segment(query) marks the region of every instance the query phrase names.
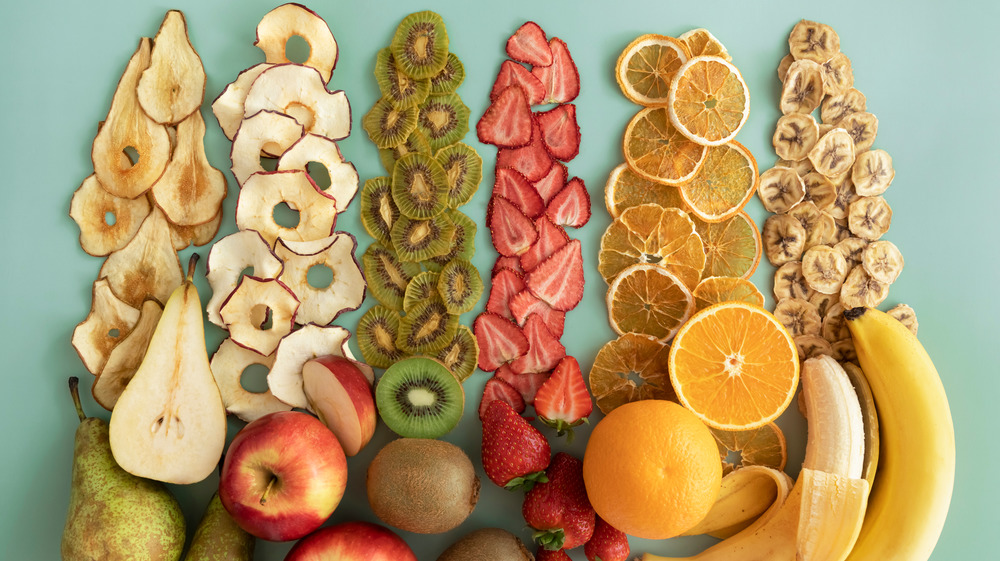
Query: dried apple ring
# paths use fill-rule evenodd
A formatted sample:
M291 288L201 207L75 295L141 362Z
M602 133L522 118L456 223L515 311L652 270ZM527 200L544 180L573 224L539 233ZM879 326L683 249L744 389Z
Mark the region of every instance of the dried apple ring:
M98 277L107 277L110 286L117 296L137 309L147 297L151 296L162 302L166 302L174 289L180 285L183 279L181 264L174 248L169 224L159 207L153 209L143 222L135 236L125 247L110 254L101 267Z
M332 235L336 221L336 200L321 192L306 172L301 170L258 172L249 177L241 190L236 209L236 222L239 229L257 230L272 248L278 238L294 241L308 241L320 239ZM299 213L297 225L290 227L279 225L274 219L274 209L282 203Z
M262 279L251 276L243 276L236 288L227 298L219 311L233 341L239 345L265 356L273 353L282 338L290 332L294 324L294 317L299 303L293 292L277 279Z
M335 140L342 140L350 134L351 124L351 111L347 95L341 90L331 92L327 90L318 71L310 67L293 64L277 64L261 73L253 82L244 103L244 115L250 116L262 110L272 110L291 116L309 132Z
M254 44L264 52L266 63L289 63L286 53L287 42L294 36L301 37L309 46L309 56L302 64L316 69L320 74L324 83L329 82L338 59L338 46L333 34L326 22L314 12L299 4L289 3L277 7L266 14L258 24L256 32L257 39Z
M279 240L274 251L285 266L279 278L288 286L301 302L294 321L299 324L313 323L326 326L343 312L357 310L364 300L366 283L359 264L354 255L358 241L349 233L339 232L328 238L314 242L298 242ZM308 274L315 267L324 267L333 273L331 282L326 287L315 287L308 281Z
M101 372L113 347L130 332L139 319L140 311L117 297L112 290L107 279L101 278L93 283L91 310L86 319L75 327L72 337L72 344L88 371L95 375Z
M265 70L275 65L267 63L261 63L240 72L235 80L226 87L212 103L212 109L226 137L232 141L244 118L245 102L246 96L254 80Z
M224 301L236 288L244 271L249 269L248 273L258 278L277 278L282 269L282 263L272 251L269 245L259 233L253 230L242 230L221 239L213 245L206 262L206 276L213 293L206 306L207 318L214 324L224 328L225 324L219 312Z
M270 369L274 362L274 355L264 356L236 344L230 337L223 341L211 359L210 365L227 411L246 422L251 422L269 413L283 411L290 411L292 407L275 398L269 389L263 392L252 392L243 387L241 381L243 374L248 367L257 364Z
M316 162L324 166L330 181L329 187L320 186L322 191L336 200L337 213L344 212L358 191L359 183L359 175L353 164L346 162L336 142L325 137L309 133L298 140L283 153L277 163L277 170L308 170L308 164Z
M101 187L96 175L90 175L81 185L73 195L70 208L70 215L80 228L80 243L85 252L93 256L105 256L125 246L135 235L150 210L149 201L144 197L129 199L114 196Z
M234 137L231 150L232 171L240 186L254 173L265 171L261 163L261 153L279 156L304 135L304 127L290 116L272 111L261 111L243 120Z

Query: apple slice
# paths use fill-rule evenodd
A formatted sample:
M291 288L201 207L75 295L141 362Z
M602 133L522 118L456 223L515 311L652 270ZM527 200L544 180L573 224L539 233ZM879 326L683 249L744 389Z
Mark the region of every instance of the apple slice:
M245 101L244 115L250 116L262 110L271 110L289 115L305 127L306 131L335 140L342 140L350 134L351 122L350 104L344 91L328 91L318 70L310 67L294 64L277 64L261 73L252 84Z
M280 155L304 134L304 128L294 119L287 115L272 111L261 111L243 120L234 136L231 151L232 171L239 185L242 186L252 173L265 171L261 163L261 153Z
M220 327L225 328L225 324L219 312L223 303L236 288L245 270L251 275L263 279L277 278L282 269L282 263L259 233L253 230L242 230L221 239L213 245L206 262L206 276L213 293L205 307L209 321Z
M275 362L268 375L268 386L275 397L294 407L309 409L309 404L303 389L302 368L305 363L320 356L331 355L342 356L352 360L365 375L369 382L374 383L374 374L371 368L364 364L356 361L348 346L348 340L352 334L341 326L321 326L309 324L288 335L279 343L275 358Z
M347 456L354 456L370 441L375 431L377 416L373 389L363 373L353 361L340 356L330 355L307 361L302 368L303 390L310 408L336 436Z
M101 187L96 175L91 174L81 185L73 195L70 208L70 216L80 228L80 243L85 252L93 256L105 256L125 246L135 235L150 210L150 204L146 197L140 197L129 199L114 196Z
M107 279L101 278L93 283L91 310L86 319L75 327L72 337L72 343L88 371L96 375L102 371L113 347L131 331L139 318L140 311L117 297L112 290Z
M268 389L263 392L252 392L244 388L241 381L244 372L251 365L258 364L270 369L274 362L274 355L263 356L234 342L230 337L222 342L210 361L210 365L224 402L227 412L247 422L251 422L272 412L292 410L292 408L274 397Z
M181 284L183 277L180 261L174 249L169 224L159 208L154 208L143 222L135 236L125 247L110 254L102 265L98 277L106 277L111 288L117 296L134 308L138 308L147 297L151 296L162 302L166 302L173 290Z
M170 223L171 238L173 247L175 251L180 251L192 245L197 246L203 246L211 242L217 234L220 228L223 216L223 210L220 204L218 211L214 217L207 222L200 224L188 226L181 226Z
M245 275L220 308L220 314L234 342L262 355L270 355L277 347L282 338L291 332L299 302L290 289L277 279L263 279Z
M244 118L244 104L247 93L254 80L265 70L274 65L269 63L261 63L240 72L235 80L226 87L212 103L212 110L227 138L232 141Z
M357 310L364 300L366 287L365 279L355 255L357 241L350 233L338 232L332 236L316 242L299 242L279 240L275 248L275 253L285 266L278 278L287 285L301 302L294 321L299 324L313 323L326 326L343 312ZM308 274L316 267L325 268L332 273L332 281L324 287L316 287L308 281Z
M199 225L211 221L220 211L227 192L227 186L224 174L210 164L205 153L204 140L206 129L201 113L197 110L176 125L176 147L163 175L152 187L149 193L171 223L183 226Z
M309 55L303 65L314 68L319 72L324 83L330 80L338 58L338 46L333 34L326 22L314 12L299 4L289 3L277 7L266 14L258 24L256 32L257 39L254 44L264 52L267 63L287 63L291 62L286 55L286 43L294 36L300 36L309 46Z
M323 192L333 197L337 202L337 213L344 212L358 191L359 181L359 175L354 165L349 162L345 162L337 143L325 137L309 133L305 135L297 141L280 156L277 165L278 170L308 170L308 164L315 162L321 164L326 169L330 182L329 186L320 186Z
M201 59L189 41L184 14L177 10L170 10L166 14L154 39L149 67L143 72L137 87L137 98L145 113L156 122L163 124L177 124L199 109L204 97L206 76Z
M98 375L92 387L92 394L96 401L108 411L112 410L119 397L141 364L156 326L162 314L163 306L154 299L146 299L140 308L138 320L130 331L111 350L104 366Z
M278 238L290 241L310 241L325 238L333 234L336 221L336 200L321 192L305 171L294 171L257 172L247 179L239 195L236 212L236 222L239 229L256 229L272 248ZM281 202L298 212L298 223L290 227L279 225L274 219L274 210Z

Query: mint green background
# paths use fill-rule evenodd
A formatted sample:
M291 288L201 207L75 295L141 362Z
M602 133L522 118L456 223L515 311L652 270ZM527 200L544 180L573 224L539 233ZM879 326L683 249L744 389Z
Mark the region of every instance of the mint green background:
M433 9L444 15L454 51L464 61L468 77L458 92L471 109L473 124L484 111L506 38L528 18L567 42L581 73L582 93L576 101L583 140L580 154L568 167L585 180L593 198L594 216L586 227L570 234L584 240L587 286L582 306L569 314L563 342L587 371L601 345L613 337L605 318L605 285L595 269L599 237L610 221L602 205L604 178L621 159L621 134L637 108L621 96L611 70L622 48L640 33L680 34L693 27L708 27L727 47L750 87L753 111L738 139L754 151L762 170L775 162L769 139L778 115L776 65L787 50L786 35L799 18L833 24L854 67L856 82L880 122L876 146L891 152L898 175L887 197L895 213L889 238L903 250L907 266L885 305L906 302L918 311L921 339L936 362L950 398L958 446L958 469L951 511L933 560L996 556L993 540L998 518L996 398L1000 392L995 354L1000 306L997 299L998 251L997 129L1000 125L994 30L1000 11L994 2L775 2L543 2L519 0L486 3L439 0L420 4L398 1L355 2L327 0L310 5L329 23L340 45L340 59L330 87L346 90L353 106L354 134L340 146L364 179L383 173L375 150L359 123L379 94L372 73L376 51L388 43L398 22L412 10ZM253 43L256 23L276 2L55 2L7 2L0 23L0 52L5 53L0 83L0 151L4 156L2 216L4 320L0 333L4 362L0 483L0 547L9 559L56 559L66 511L75 415L66 390L65 377L79 374L88 388L90 379L70 345L70 334L89 311L91 286L102 261L86 255L77 244L78 230L67 214L72 193L91 171L90 144L124 67L141 36L154 34L166 9L182 8L209 77L203 110L208 126L206 145L212 165L227 171L231 186L220 237L234 231L235 183L229 174L228 143L211 114L209 103L240 71L264 59ZM480 506L461 528L441 536L402 534L424 560L432 560L460 534L485 525L500 525L528 539L519 511L520 497L501 491L485 480ZM331 520L374 519L362 490L366 464L392 435L381 425L372 445L350 461L349 492ZM465 383L469 404L463 424L445 438L464 447L477 464L480 431L475 412L485 375L480 373ZM218 479L214 475L201 484L174 488L193 530ZM654 542L632 540L633 553L693 554L712 542L704 537ZM798 413L790 410L781 420L789 439L789 473L794 476L803 454L804 426ZM479 230L476 262L486 277L495 257L486 230ZM341 218L339 228L358 233L362 250L371 241L359 226L356 203ZM465 212L482 223L491 183L487 181ZM289 545L262 543L257 559L280 560ZM490 178L496 149L476 143L474 132L464 139L481 151ZM764 293L770 293L772 268L764 263L753 279ZM552 438L554 448L582 454L586 429L572 448ZM759 224L766 215L756 198L747 208ZM84 405L90 413L109 417L86 393ZM213 352L223 333L209 325L208 344ZM340 318L339 323L353 330L361 311ZM197 281L204 301L210 295L200 267Z

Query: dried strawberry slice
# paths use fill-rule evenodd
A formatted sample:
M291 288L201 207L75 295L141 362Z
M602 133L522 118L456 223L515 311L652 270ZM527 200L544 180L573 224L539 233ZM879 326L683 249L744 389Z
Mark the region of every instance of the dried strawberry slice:
M517 207L503 196L493 195L490 201L487 217L487 224L491 231L493 244L500 255L511 256L517 256L527 251L537 238L537 233L534 228L532 221Z
M521 274L509 269L502 268L492 276L490 292L486 306L487 311L501 316L511 321L515 319L509 306L510 301L513 296L525 290L524 280Z
M578 96L580 89L580 82L579 73L566 45L561 39L554 37L548 42L553 58L552 64L548 66L534 66L532 72L543 84L546 89L545 103L568 103Z
M495 171L495 181L493 189L493 193L504 197L516 206L530 219L535 220L545 212L546 204L533 186L524 175L515 169L497 167Z
M568 243L569 239L564 229L558 226L547 216L544 215L535 220L534 226L539 235L536 242L525 252L520 257L520 266L523 271L531 271L539 264Z
M494 376L505 381L519 392L527 405L533 404L538 389L550 377L550 372L524 373L519 373L513 370L510 364L505 364L495 371Z
M509 298L508 306L513 318L519 325L524 326L528 318L532 316L540 316L551 334L557 338L561 338L564 330L566 312L555 310L528 290L524 290Z
M573 356L566 356L557 365L549 378L537 391L534 402L534 406L541 422L558 430L558 435L568 434L568 439L572 438L572 428L585 422L593 409L591 396L587 389L579 364Z
M541 372L552 370L566 355L566 349L560 342L548 329L543 318L537 314L529 315L522 329L529 343L529 348L526 354L511 363L511 367L514 371L522 373Z
M572 160L579 152L581 136L580 128L577 122L575 105L570 103L564 103L548 111L536 113L536 118L542 134L542 140L551 156L556 159L564 161Z
M541 104L546 92L545 87L528 69L514 61L507 60L502 63L490 94L490 102L495 101L506 88L512 86L519 86L523 89L527 102L531 105Z
M579 228L587 223L591 215L591 199L582 178L573 177L562 190L553 197L546 210L546 214L555 224ZM525 270L529 269L525 266Z
M582 249L580 240L573 239L565 246L525 275L525 283L528 289L536 296L547 303L553 308L560 311L569 311L578 305L583 296L584 284Z
M536 121L532 118L532 140L528 145L518 148L502 148L498 151L497 160L497 167L512 168L522 173L530 181L535 182L541 179L546 175L553 164L553 160L546 149L541 137L540 129Z
M499 400L505 401L511 406L513 410L519 414L524 412L526 408L525 400L519 391L504 380L495 376L487 380L479 408L479 417L482 421L485 415L486 409L491 402Z
M520 257L499 256L496 261L491 271L491 276L495 276L503 269L509 269L517 273L523 277L524 272L520 264Z
M506 49L507 55L518 61L537 66L547 66L553 63L553 55L544 32L538 24L532 21L527 21L507 40Z
M492 313L487 312L479 315L473 325L473 330L480 349L478 360L479 369L489 372L494 371L502 365L523 356L529 350L529 343L521 328L511 321Z
M559 162L555 162L544 176L533 184L536 190L542 198L547 206L552 198L565 187L568 176L568 171L565 165Z
M528 145L533 139L533 120L531 110L524 91L521 87L515 85L505 88L487 109L476 125L477 135L481 142L502 147L513 148Z

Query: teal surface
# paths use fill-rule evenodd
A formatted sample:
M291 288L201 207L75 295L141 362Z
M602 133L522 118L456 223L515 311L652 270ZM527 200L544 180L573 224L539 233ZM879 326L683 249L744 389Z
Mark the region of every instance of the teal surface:
M537 20L549 35L565 39L580 71L583 91L576 101L583 138L580 155L569 164L570 173L586 180L595 213L587 226L570 234L584 243L587 284L582 306L570 313L563 342L587 371L601 345L613 337L605 317L605 285L596 270L599 239L610 220L602 204L606 174L622 160L621 139L626 122L639 109L623 97L611 73L619 52L636 36L646 33L678 35L694 27L707 27L725 44L750 87L753 110L738 139L752 150L763 170L775 162L769 141L778 115L776 65L787 50L787 33L801 17L829 23L840 33L842 49L853 61L856 84L879 119L877 146L892 153L897 175L887 197L895 214L888 236L904 253L907 265L885 305L904 301L918 311L921 338L942 375L954 415L958 454L956 485L949 518L932 560L994 557L1000 490L994 472L1000 464L996 399L1000 393L1000 371L997 367L1000 261L996 246L1000 200L996 169L1000 115L994 27L1000 12L995 2L701 2L570 2L519 0L486 3L437 0L427 2L323 0L310 6L326 19L339 42L340 56L330 87L347 91L353 108L353 133L340 147L364 179L383 173L376 150L359 123L379 94L372 73L376 52L388 43L398 22L412 10L433 9L445 18L453 50L465 64L467 77L459 92L476 120L484 112L507 37L525 20ZM256 23L276 3L260 1L82 2L7 2L0 23L0 52L6 53L0 81L0 151L6 156L0 228L6 253L1 282L5 317L1 330L3 401L0 407L3 459L0 465L0 546L6 559L56 559L67 506L75 415L65 385L69 374L91 381L69 343L74 326L89 313L91 285L103 261L80 250L78 229L67 214L72 193L91 172L90 146L123 69L141 36L154 35L166 9L182 9L208 75L204 113L208 127L206 146L211 164L226 171L231 184L219 237L235 231L236 186L229 172L229 145L210 112L210 102L243 69L264 60L253 44ZM462 533L486 525L499 525L530 539L519 513L520 497L501 491L484 479L481 502L471 518L457 530L433 537L401 533L424 561L431 561ZM392 435L381 425L373 443L350 462L349 492L331 520L375 519L364 498L365 465ZM477 464L480 428L474 413L486 376L481 372L465 383L468 407L462 425L445 439L461 445ZM218 480L214 475L200 484L173 488L193 529ZM705 537L654 542L633 539L633 553L693 554L713 541ZM789 472L794 475L803 456L804 426L796 410L781 418L789 439ZM496 257L485 228L479 229L475 262L486 275ZM360 227L357 202L339 221L339 228L358 233L362 250L371 240ZM485 180L473 202L463 209L482 225L491 182ZM279 561L290 544L261 543L257 559ZM495 148L478 144L472 132L465 139L484 156L486 177L492 176ZM764 293L770 293L772 268L765 261L753 279ZM209 325L207 335L210 351L222 340L222 331ZM553 447L582 454L586 430L572 447L556 442ZM756 198L747 208L760 225L766 214ZM337 322L353 330L361 311L342 316ZM109 416L86 394L83 406L93 414ZM204 302L211 295L199 268L198 282Z

